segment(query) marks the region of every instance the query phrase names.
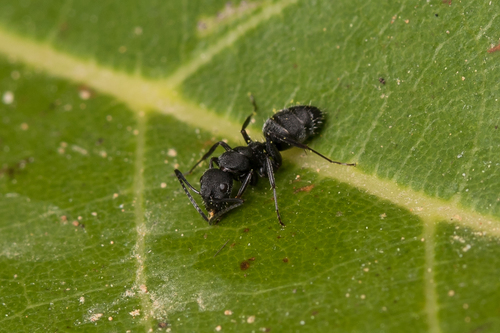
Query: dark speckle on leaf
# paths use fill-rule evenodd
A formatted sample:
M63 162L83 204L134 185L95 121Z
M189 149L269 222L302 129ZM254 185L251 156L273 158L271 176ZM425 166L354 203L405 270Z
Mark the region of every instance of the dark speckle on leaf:
M250 269L250 264L249 262L245 260L246 261L241 262L240 265L240 269L243 270L243 271L248 269L249 267Z
M289 261L289 260L286 256L284 259L283 257L283 262L286 263L290 262Z

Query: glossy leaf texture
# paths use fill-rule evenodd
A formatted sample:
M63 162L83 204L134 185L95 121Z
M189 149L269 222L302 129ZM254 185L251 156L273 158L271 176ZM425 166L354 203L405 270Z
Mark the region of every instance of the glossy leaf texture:
M40 3L0 1L0 295L0 328L9 331L319 332L496 332L500 330L500 277L499 118L500 9L497 3L466 3L455 1L233 1L81 2L53 1ZM278 201L286 229L278 225L268 179L262 179L244 194L245 204L227 214L217 226L209 226L193 208L172 171L177 167L185 173L216 141L225 140L231 147L245 145L239 129L252 110L247 94L254 94L259 109L248 131L254 140L262 140L261 125L276 111L295 104L312 104L327 112L326 126L310 146L335 160L358 163L356 167L330 165L316 155L296 149L285 152L283 167L276 172ZM206 163L186 177L197 188Z

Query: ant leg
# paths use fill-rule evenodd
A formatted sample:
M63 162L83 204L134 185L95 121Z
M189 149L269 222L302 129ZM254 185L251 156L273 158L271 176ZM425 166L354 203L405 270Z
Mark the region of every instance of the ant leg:
M175 173L179 181L185 192L192 204L198 212L206 221L210 223L210 222L206 215L205 215L192 196L189 192L185 184L192 190L197 194L201 193L193 187L185 178L184 176L179 170L175 169Z
M224 214L225 214L231 210L240 206L244 203L244 199L234 198L225 198L227 199L215 200L213 201L218 202L225 202L227 203L234 202L234 204L218 212L211 217L209 221L208 221L210 225L216 224Z
M229 151L233 149L223 141L219 141L211 147L209 151L191 168L187 174L191 174L196 167L202 162L207 159L210 155L212 155L215 150L219 145L223 147L226 151Z
M272 159L273 167L274 169L278 169L282 164L282 157L279 151L275 145L271 142L269 138L266 138L266 150L268 154Z
M240 198L242 196L251 180L253 175L253 168L246 177L244 181L243 181L241 186L236 196L236 198Z
M252 142L252 141L247 132L246 133L246 128L249 124L251 120L252 116L256 113L251 113L246 119L242 127L241 132L242 135L244 139L247 144L247 145Z
M331 163L348 166L356 166L356 163L347 163L335 161L332 160L315 150L308 146L304 144L287 137L280 138L280 140L290 145L300 148L308 150L314 153L323 158Z
M285 224L282 222L278 207L277 197L276 190L276 186L274 177L274 173L270 158L266 156L267 176L268 174L269 181L271 186L273 190L274 199L275 203L275 208L279 222L281 226L285 227Z
M212 159L211 157L209 164L209 168L211 169L213 168L213 164L217 165L219 167L218 157L213 157Z
M247 132L246 133L246 128L249 124L251 120L252 116L253 116L256 114L257 110L257 106L255 102L255 100L252 94L250 93L249 92L249 97L254 109L252 114L249 115L246 119L242 127L241 132L242 135L247 145L252 142L252 141Z

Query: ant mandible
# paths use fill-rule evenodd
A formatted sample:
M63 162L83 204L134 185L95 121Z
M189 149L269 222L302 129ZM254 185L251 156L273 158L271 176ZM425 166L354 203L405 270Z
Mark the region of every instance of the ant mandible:
M209 166L200 179L200 190L195 189L186 179L182 173L176 169L175 173L189 199L200 215L210 224L217 223L224 214L242 205L244 201L241 197L249 184L256 185L259 177L268 178L273 192L276 213L279 223L284 227L278 208L275 179L274 174L282 166L282 158L280 152L293 147L297 147L311 151L331 163L349 166L356 166L356 163L345 163L334 161L330 159L303 143L310 138L317 135L322 126L325 114L316 107L308 105L300 105L281 110L264 123L263 130L265 142L252 141L245 129L251 121L252 116L256 114L257 108L254 98L250 95L254 112L246 118L241 130L242 135L247 145L232 148L223 141L216 142L210 149L191 169L188 174L192 173L197 166L212 155L218 146L222 146L226 150L221 156L210 158ZM208 213L208 217L197 204L187 187L197 194L201 196ZM233 180L240 181L242 185L234 198L230 198L233 185ZM218 165L219 169L215 168L213 164Z

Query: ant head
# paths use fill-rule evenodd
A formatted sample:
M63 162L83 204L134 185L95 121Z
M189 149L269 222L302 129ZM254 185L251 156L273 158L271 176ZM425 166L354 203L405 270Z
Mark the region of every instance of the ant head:
M228 204L223 199L229 198L231 194L233 183L233 177L228 173L226 173L219 169L214 168L206 170L200 180L201 190L200 188L200 193L206 208L210 215L215 214L223 209Z

